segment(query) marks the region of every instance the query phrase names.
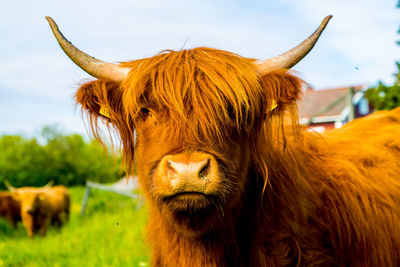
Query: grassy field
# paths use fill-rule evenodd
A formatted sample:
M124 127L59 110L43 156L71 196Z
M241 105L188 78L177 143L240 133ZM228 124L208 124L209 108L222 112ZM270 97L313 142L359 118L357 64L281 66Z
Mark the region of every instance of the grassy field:
M51 266L133 266L149 266L149 250L144 243L144 228L146 220L146 214L145 207L140 207L139 202L134 202L129 198L111 193L92 189L85 216L80 217L81 202L84 194L84 187L75 187L70 189L72 200L70 221L60 230L50 229L45 238L37 237L30 241L21 223L16 230L8 223L0 220L0 266L36 266L40 267Z

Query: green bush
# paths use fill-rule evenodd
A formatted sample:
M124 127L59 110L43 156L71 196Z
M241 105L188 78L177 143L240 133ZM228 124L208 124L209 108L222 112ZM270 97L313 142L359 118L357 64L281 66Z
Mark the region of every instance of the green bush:
M86 180L90 180L103 183L108 182L112 182L124 175L121 171L121 162L120 158L109 155L101 145L95 141L86 142L83 137L77 134L64 135L60 133L53 127L44 127L39 137L27 138L20 136L15 136L5 135L0 138L0 188L4 188L3 180L7 180L13 185L17 187L22 186L42 186L52 179L56 184L73 185L77 185L84 184Z

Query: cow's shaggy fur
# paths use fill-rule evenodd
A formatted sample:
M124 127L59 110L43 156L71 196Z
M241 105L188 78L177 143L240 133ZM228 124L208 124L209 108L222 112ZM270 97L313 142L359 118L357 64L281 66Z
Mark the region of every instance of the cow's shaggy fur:
M377 113L367 118L355 121L342 128L322 135L302 131L297 122L296 101L301 95L302 81L286 70L277 71L262 75L257 72L254 61L228 52L207 48L197 48L183 51L166 51L154 57L120 64L133 70L121 84L109 81L97 80L82 85L76 94L77 102L88 112L94 134L101 140L97 119L105 121L108 126L116 128L122 141L124 161L128 172L132 173L136 162L141 185L150 207L148 236L153 248L153 266L396 266L400 265L400 109ZM166 210L160 194L165 188L155 186L159 165L164 156L201 151L214 157L218 163L219 179L211 203L216 206L213 212L203 213L196 210L197 205L207 203L188 202L185 216L176 216L176 210ZM110 110L110 119L99 114L101 107ZM278 107L270 110L275 101Z

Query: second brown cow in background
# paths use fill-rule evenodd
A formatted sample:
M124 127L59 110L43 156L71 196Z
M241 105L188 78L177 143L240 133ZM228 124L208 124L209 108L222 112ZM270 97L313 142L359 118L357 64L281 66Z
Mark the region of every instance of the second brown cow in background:
M57 186L51 187L50 183L42 188L32 187L27 187L15 188L6 182L6 185L12 193L13 198L19 202L21 207L21 216L23 224L30 238L33 238L35 234L45 235L49 224L59 227L69 219L70 195L67 188L64 186Z

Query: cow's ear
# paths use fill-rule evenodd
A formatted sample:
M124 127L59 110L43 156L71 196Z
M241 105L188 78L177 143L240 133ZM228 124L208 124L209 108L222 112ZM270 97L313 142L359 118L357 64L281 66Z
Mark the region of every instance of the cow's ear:
M122 101L123 91L120 86L120 84L115 82L102 80L96 80L84 84L79 88L76 94L76 103L81 106L83 110L87 112L91 131L95 138L105 145L106 143L104 139L107 135L111 138L107 141L113 142L113 138L111 132L105 129L112 129L119 131L124 148L126 151L130 151L132 145L131 142L134 138L132 128L132 124L126 121L123 102ZM105 122L105 127L98 127L99 118L103 122Z
M46 197L45 194L45 192L40 193L38 194L38 198L40 201L44 201Z
M269 73L261 77L263 87L266 94L266 98L268 103L268 111L275 110L273 109L285 110L287 106L295 104L296 100L301 96L302 89L304 82L299 78L290 73L288 70L281 70Z
M112 122L121 116L122 108L122 91L120 88L119 84L111 81L95 80L84 84L79 88L75 96L77 104L81 105L83 110L87 111L91 118L96 118L101 117L108 120Z

